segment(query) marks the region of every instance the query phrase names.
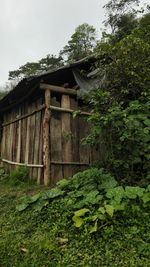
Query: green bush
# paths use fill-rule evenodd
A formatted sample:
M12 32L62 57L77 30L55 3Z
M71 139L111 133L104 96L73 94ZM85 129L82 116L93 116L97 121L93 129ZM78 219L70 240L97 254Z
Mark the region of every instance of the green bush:
M30 207L39 212L44 208L50 204L56 199L60 200L60 202L64 210L68 211L68 215L71 216L73 222L75 227L80 228L84 227L85 229L91 233L96 232L106 223L111 225L112 220L115 221L118 216L125 216L130 213L136 216L138 212L142 209L148 210L150 207L150 185L144 187L136 186L125 186L119 185L115 178L108 173L101 169L91 168L91 169L78 173L68 180L64 179L57 183L57 187L45 192L38 193L37 195L31 196L26 196L22 198L17 206L17 211L22 211Z
M12 185L16 185L25 183L29 183L30 181L29 173L29 169L27 167L23 166L20 166L18 167L13 171L10 173L9 178L9 183Z

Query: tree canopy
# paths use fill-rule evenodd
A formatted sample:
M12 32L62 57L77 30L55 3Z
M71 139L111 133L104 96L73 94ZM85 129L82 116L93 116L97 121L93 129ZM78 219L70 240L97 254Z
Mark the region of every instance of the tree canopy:
M150 155L150 72L150 37L149 33L150 21L150 14L148 13L137 19L138 25L130 31L132 32L113 41L114 39L114 31L101 41L97 47L97 57L99 73L99 85L93 94L90 94L89 100L93 107L93 114L90 119L93 123L91 135L87 138L87 142L94 143L100 142L104 149L104 158L100 165L106 167L108 169L120 179L125 179L133 183L144 180L150 181L150 167L149 163ZM121 28L117 28L115 31L115 37L116 37ZM103 54L103 60L101 59Z
M93 51L94 46L95 48L96 42L96 31L94 27L87 24L87 23L83 23L85 24L80 25L75 29L75 33L73 34L68 42L69 43L65 46L61 52L61 55L65 55L67 56L67 60L65 61L70 62L77 61L80 59L90 55Z
M45 71L46 71L54 69L63 65L63 60L61 56L58 56L58 57L54 55L48 55L44 58L43 58L37 62L28 62L24 65L20 66L18 70L10 71L9 74L9 80L15 79L19 79L30 76L39 74Z

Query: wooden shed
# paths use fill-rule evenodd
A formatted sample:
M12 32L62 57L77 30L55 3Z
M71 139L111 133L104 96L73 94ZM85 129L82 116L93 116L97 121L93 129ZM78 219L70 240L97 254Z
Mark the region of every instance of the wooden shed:
M17 166L25 166L29 167L30 177L37 179L37 183L51 184L55 184L58 179L71 176L78 171L87 168L92 165L97 161L98 154L95 149L88 146L84 146L81 141L88 134L90 125L87 122L87 117L89 116L90 108L84 104L83 100L78 95L80 89L73 73L74 68L79 70L90 71L92 63L88 60L82 60L80 61L40 75L23 79L21 82L0 101L0 151L1 163L6 170L10 171ZM73 118L74 111L79 111L77 116Z

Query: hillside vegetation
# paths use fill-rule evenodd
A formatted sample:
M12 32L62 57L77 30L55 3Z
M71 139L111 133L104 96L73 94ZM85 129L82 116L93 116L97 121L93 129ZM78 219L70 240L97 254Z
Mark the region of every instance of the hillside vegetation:
M96 266L137 266L146 267L150 266L150 218L149 214L150 204L150 185L143 187L132 187L119 184L110 174L104 172L104 170L92 169L84 172L76 174L72 179L60 181L56 187L50 190L32 185L28 185L24 182L9 186L9 176L1 177L0 222L1 227L0 250L0 266L7 267L51 267Z
M100 145L103 150L103 159L97 163L96 167L77 174L69 179L63 179L52 189L47 189L43 187L38 187L28 181L28 171L20 168L8 176L1 172L0 185L0 223L1 227L0 246L0 266L5 267L112 267L150 267L150 261L150 136L150 12L150 7L139 17L134 5L139 3L139 0L112 0L105 6L108 16L106 23L111 29L110 33L104 32L101 40L90 50L95 56L96 62L93 68L97 70L99 83L90 94L85 97L92 108L92 114L88 119L92 125L90 134L83 140L84 144ZM69 59L75 58L73 53L82 49L76 46L83 32L77 32L71 38L64 52L71 53ZM84 29L79 26L78 30ZM81 73L87 77L86 73Z

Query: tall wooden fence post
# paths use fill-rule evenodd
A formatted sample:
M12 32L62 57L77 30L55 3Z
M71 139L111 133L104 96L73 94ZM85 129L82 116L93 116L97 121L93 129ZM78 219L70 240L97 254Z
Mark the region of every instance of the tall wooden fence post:
M49 185L50 183L50 177L51 179L50 170L50 151L50 121L51 113L49 108L50 106L51 98L51 94L50 90L45 89L45 111L43 123L43 155L44 173L44 185Z
M71 123L71 115L67 113L62 113L62 141L63 139L62 148L62 154L63 162L72 162L72 140ZM61 102L61 108L71 109L70 108L70 96L68 95L62 95ZM69 167L71 166L64 166L64 177L67 177L72 176L72 168Z

